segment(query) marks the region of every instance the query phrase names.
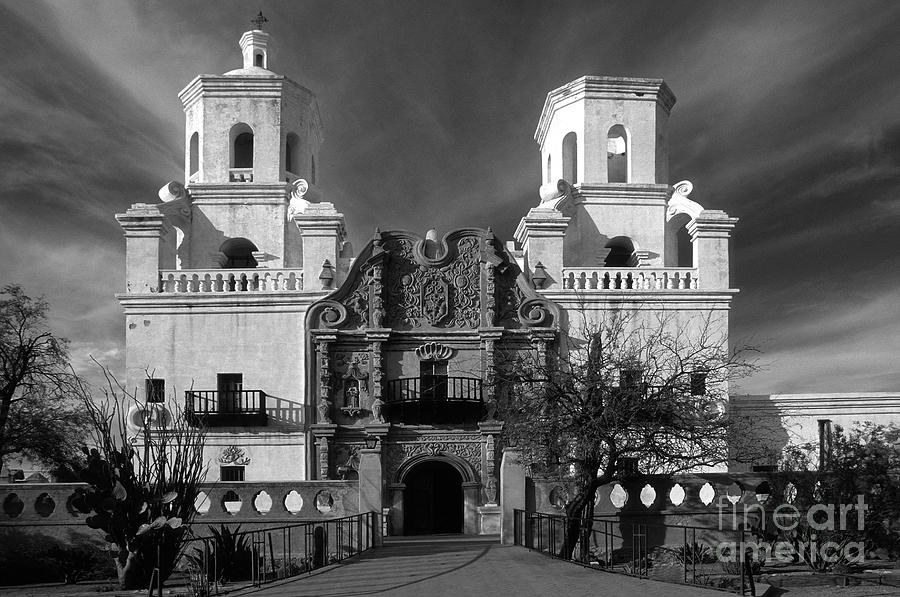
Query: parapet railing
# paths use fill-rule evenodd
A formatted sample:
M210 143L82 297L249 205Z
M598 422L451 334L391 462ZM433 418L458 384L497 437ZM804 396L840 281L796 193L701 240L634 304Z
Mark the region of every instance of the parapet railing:
M290 291L298 292L303 290L303 268L267 269L247 268L249 269L215 269L161 270L158 292L165 294L209 294Z
M219 594L219 585L223 578L233 581L248 580L254 588L278 580L312 572L314 570L360 554L375 546L375 525L379 523L373 511L340 518L317 521L304 521L282 526L235 532L231 534L234 544L244 546L244 553L235 555L244 556L246 560L236 558L230 553L219 554L216 548L221 542L216 536L195 536L185 541L182 552L190 562L191 576L190 581L194 594L210 595Z
M751 532L744 530L723 530L713 527L647 522L639 518L632 520L622 517L597 516L583 519L514 509L514 544L556 558L568 560L591 568L668 582L709 587L744 595L755 595L754 575L759 573L765 560L751 548L755 545ZM665 537L677 535L677 542L664 543Z
M694 268L564 268L562 274L562 287L567 290L627 290L636 291L659 290L695 290L699 288L698 270Z

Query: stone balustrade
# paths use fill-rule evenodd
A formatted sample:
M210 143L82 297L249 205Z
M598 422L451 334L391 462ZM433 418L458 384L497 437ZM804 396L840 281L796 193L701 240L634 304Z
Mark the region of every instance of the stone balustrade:
M595 515L661 515L690 516L696 521L707 519L714 520L724 510L730 515L733 508L742 513L744 508L759 505L769 510L782 503L792 503L796 497L796 490L790 481L790 473L732 473L685 474L672 476L664 475L639 475L628 481L612 482L598 488L595 498ZM550 479L534 479L534 511L555 514L563 512L571 488Z
M197 513L194 524L238 523L243 524L285 524L301 520L325 520L353 515L359 513L359 490L357 481L325 481L268 482L260 481L210 483L202 485L194 503ZM0 526L37 525L82 525L87 515L75 511L68 504L76 489L85 485L77 483L22 484L0 485Z
M247 269L173 270L161 270L158 292L164 294L201 294L254 292L298 292L303 290L303 270L298 268L284 269L263 269L249 268Z
M566 290L613 290L636 291L672 290L695 290L699 288L698 270L694 268L563 268L562 287Z

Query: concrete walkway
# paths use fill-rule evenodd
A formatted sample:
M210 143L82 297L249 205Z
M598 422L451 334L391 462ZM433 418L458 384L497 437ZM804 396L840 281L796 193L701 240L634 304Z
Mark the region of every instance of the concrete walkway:
M430 536L419 538L392 538L381 548L369 551L360 556L308 576L302 576L260 589L241 593L241 595L343 597L362 595L380 595L420 597L454 596L471 597L512 595L516 597L579 597L583 596L638 597L664 596L669 597L722 597L725 593L705 589L632 578L628 576L587 569L574 564L552 559L520 547L500 545L496 537L448 536Z

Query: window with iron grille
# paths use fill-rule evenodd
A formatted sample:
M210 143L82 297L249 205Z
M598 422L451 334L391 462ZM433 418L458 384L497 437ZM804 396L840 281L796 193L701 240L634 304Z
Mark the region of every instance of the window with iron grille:
M165 379L145 379L145 389L146 401L149 403L161 403L165 401Z
M244 481L244 474L245 466L220 466L220 480L224 482L237 481Z

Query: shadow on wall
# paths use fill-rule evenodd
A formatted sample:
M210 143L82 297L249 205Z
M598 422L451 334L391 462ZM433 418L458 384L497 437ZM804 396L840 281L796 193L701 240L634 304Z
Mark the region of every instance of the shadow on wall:
M735 426L731 434L731 459L729 471L752 471L754 466L769 466L777 464L786 447L796 442L787 426L781 412L775 408L745 408L740 403L740 397L732 396L731 401Z
M304 425L304 421L308 420L306 405L269 394L266 394L266 412L270 428L282 428L286 430L296 430Z

